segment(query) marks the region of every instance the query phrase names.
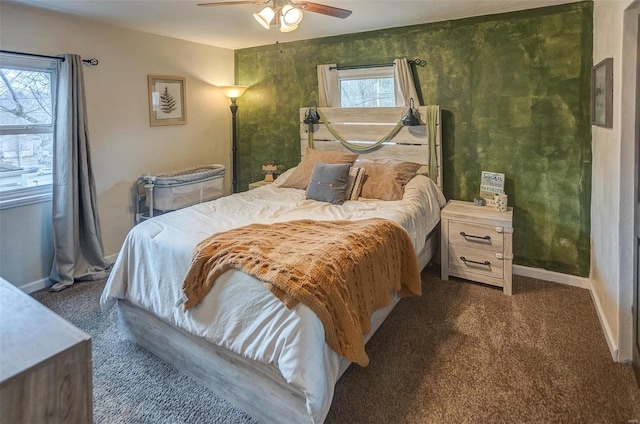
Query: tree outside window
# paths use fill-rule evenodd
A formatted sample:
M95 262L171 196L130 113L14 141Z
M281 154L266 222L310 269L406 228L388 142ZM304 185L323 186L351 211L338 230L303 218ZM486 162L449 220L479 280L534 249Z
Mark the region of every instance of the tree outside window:
M383 67L361 68L338 70L338 74L340 94L340 101L341 107L396 107L394 70L392 66L381 66Z
M370 78L368 79L349 79L340 81L341 107L395 107L394 78Z
M53 89L54 73L52 60L40 62L32 60L28 61L2 56L0 64L0 195L36 187L50 187L52 182L53 148Z

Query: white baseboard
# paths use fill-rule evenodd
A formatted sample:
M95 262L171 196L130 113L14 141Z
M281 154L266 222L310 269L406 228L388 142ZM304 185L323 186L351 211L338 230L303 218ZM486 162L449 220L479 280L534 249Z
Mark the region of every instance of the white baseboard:
M592 286L590 280L590 286L589 288L592 300L593 300L598 317L602 328L612 357L615 362L619 362L619 349L617 343L607 319L604 313L600 300Z
M32 293L38 290L40 290L50 286L48 278L44 278L28 283L18 287L20 289L26 293ZM104 257L110 264L113 264L117 258L118 253L117 253Z
M614 361L618 362L619 355L618 347L606 317L603 312L601 303L594 290L590 279L571 275L554 272L539 268L534 268L518 265L513 265L513 274L564 284L589 290L595 308L611 355Z
M591 290L591 281L587 278L581 277L550 271L540 268L533 268L520 265L513 265L513 274L549 281L572 286Z
M49 286L49 279L47 278L43 278L23 285L18 287L20 289L26 293L32 293L38 290L44 289L45 288Z

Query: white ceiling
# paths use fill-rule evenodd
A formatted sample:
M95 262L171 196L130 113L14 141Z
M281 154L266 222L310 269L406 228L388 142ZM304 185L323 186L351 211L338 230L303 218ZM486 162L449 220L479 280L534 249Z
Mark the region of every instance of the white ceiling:
M290 33L281 33L273 26L269 31L258 25L251 14L260 11L263 6L250 4L209 7L198 7L197 3L214 0L14 0L19 3L83 17L125 28L231 49L237 49L285 42L396 27L541 7L573 2L577 0L388 0L381 1L363 0L316 0L317 3L353 10L352 15L345 19L307 12L298 29Z

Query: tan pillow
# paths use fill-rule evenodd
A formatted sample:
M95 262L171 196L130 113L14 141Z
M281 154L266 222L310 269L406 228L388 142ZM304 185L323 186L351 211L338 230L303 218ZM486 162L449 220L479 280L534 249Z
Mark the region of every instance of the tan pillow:
M361 197L384 200L401 200L403 196L405 186L416 174L421 165L417 163L409 162L404 162L392 159L370 160L359 161L356 165L365 169L366 175L362 188Z
M320 162L327 164L352 164L358 157L358 153L348 153L324 151L319 151L307 148L304 157L296 168L280 186L284 188L296 188L306 190L309 184L315 163Z

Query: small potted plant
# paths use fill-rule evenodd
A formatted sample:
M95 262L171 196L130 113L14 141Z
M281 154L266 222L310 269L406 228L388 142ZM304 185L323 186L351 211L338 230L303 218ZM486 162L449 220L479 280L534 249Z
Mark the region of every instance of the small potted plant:
M280 164L278 165L277 166L277 170L276 168L275 175L276 177L280 175L286 171L286 167L284 165Z

